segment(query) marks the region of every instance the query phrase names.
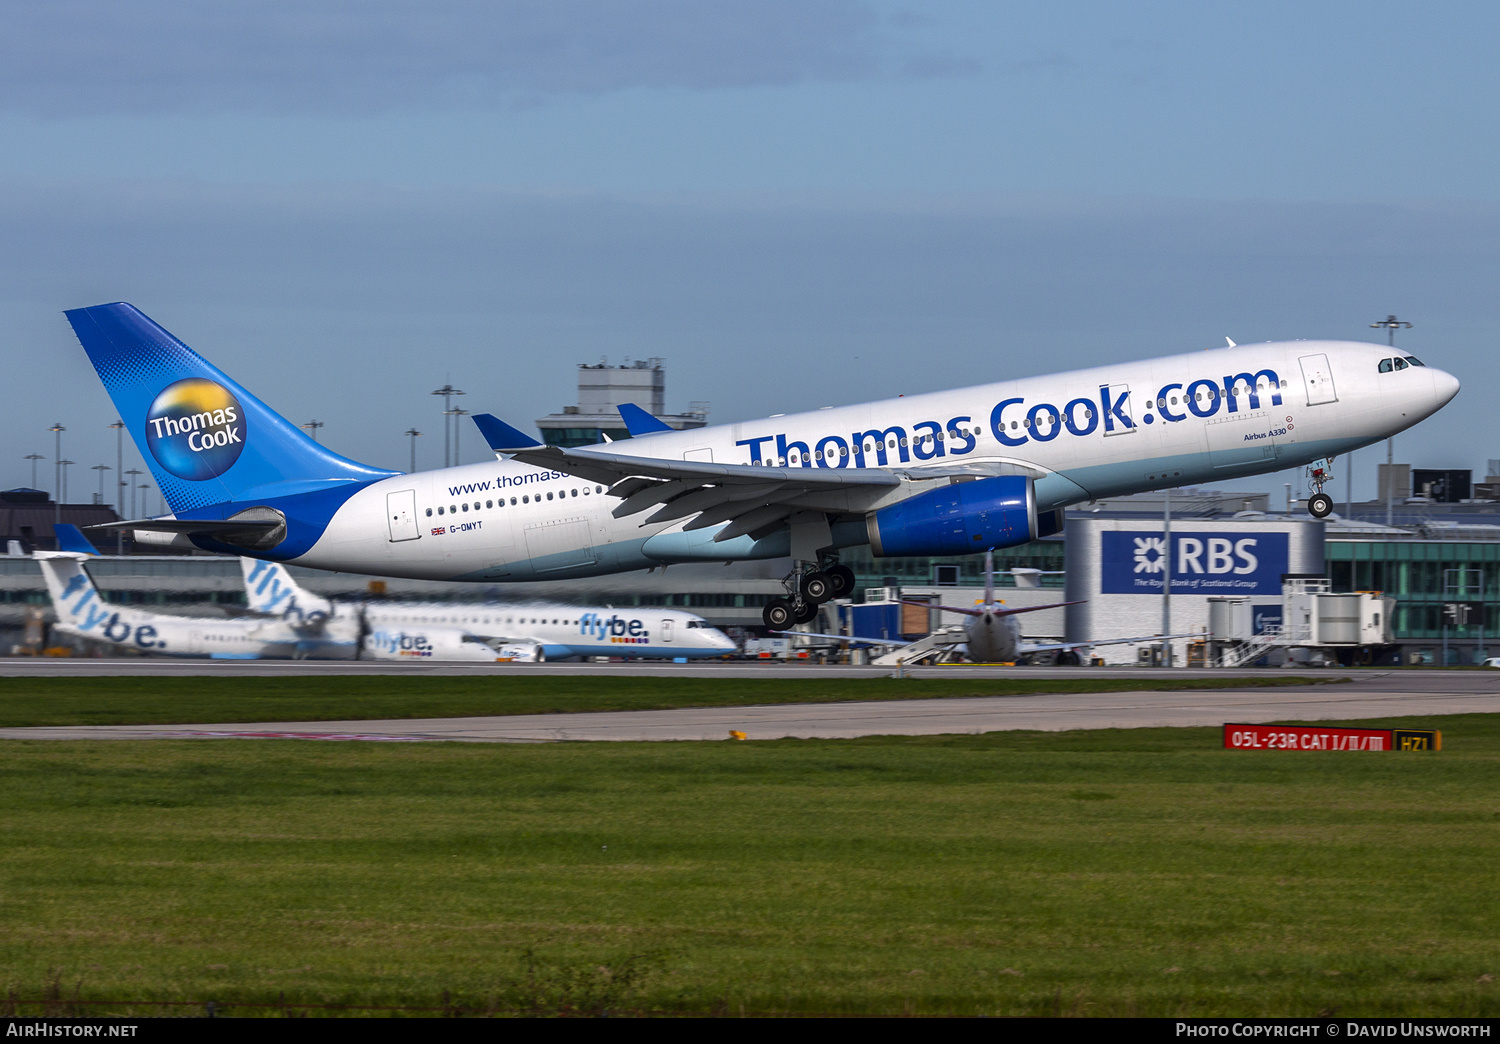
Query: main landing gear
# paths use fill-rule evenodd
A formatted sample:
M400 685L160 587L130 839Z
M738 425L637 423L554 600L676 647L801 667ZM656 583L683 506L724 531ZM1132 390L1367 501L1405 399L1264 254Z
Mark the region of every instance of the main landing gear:
M1307 502L1307 509L1312 516L1319 519L1325 518L1332 512L1334 503L1331 497L1323 491L1323 486L1333 478L1331 470L1333 458L1326 459L1323 465L1309 467L1308 472L1309 489L1313 491Z
M809 622L816 617L820 605L829 600L848 596L854 588L855 576L849 567L834 563L818 569L814 563L798 562L791 573L782 580L789 597L772 599L763 609L763 621L768 630L785 631L797 624ZM810 570L804 569L808 564L816 567Z

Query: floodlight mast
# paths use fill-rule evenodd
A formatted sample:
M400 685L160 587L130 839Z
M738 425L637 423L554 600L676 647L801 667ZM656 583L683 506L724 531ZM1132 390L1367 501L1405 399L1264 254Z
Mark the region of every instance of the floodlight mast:
M62 470L60 442L62 432L66 430L59 422L47 429L55 434L55 512L54 525L60 524L60 511L62 496L61 490L62 486Z
M1387 439L1386 509L1386 526L1393 526L1393 435ZM1412 323L1399 320L1393 313L1380 322L1369 324L1371 328L1384 328L1388 334L1388 345L1393 348L1396 329L1412 329Z
M117 514L123 517L125 512L124 499L124 494L128 486L128 480L124 478L123 459L123 432L125 425L122 419L117 419L117 421L107 426L117 431L116 497L117 501L115 507ZM116 529L117 555L123 555L123 530Z
M451 401L452 397L464 395L465 392L452 386L448 381L442 388L432 391L431 394L443 396L444 400L444 468L451 466L450 457L450 431Z
M416 473L416 460L415 439L424 434L413 427L402 434L410 438L410 466L409 473Z

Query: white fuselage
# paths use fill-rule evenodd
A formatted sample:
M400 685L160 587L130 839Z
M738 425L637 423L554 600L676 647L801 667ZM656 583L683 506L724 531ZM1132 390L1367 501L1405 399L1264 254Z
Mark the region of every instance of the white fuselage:
M965 617L963 624L966 636L966 656L970 661L978 663L996 663L1013 662L1017 659L1022 641L1021 628L1016 616L985 615Z
M737 643L693 614L667 609L642 608L614 610L540 603L504 606L438 605L366 605L364 614L367 630L361 654L363 658L402 660L424 659L507 660L606 656L614 657L666 659L723 657L737 652Z
M1344 342L1301 341L1234 347L714 427L636 437L609 447L613 452L659 458L818 468L946 466L965 461L1002 466L1033 475L1039 512L1101 497L1281 470L1373 443L1425 419L1453 397L1459 382L1439 369L1421 366L1380 373L1379 364L1397 353L1381 346ZM616 519L610 512L619 502L599 484L507 460L385 478L362 489L341 505L315 544L294 562L325 569L416 578L501 582L597 575L680 561L773 557L788 554L787 538L712 542L713 528L683 533L683 520L643 525L639 514ZM417 526L395 529L386 508L390 497L414 498ZM874 503L839 493L825 510L859 515Z

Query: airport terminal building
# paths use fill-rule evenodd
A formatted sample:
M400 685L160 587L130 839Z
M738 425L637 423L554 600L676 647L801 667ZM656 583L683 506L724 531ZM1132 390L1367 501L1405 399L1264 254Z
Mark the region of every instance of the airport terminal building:
M1383 501L1353 505L1353 519L1314 520L1304 512L1272 512L1265 494L1172 490L1171 553L1164 555L1163 496L1155 493L1102 502L1070 510L1064 533L996 552L997 581L1010 604L1082 601L1066 610L1021 616L1028 638L1079 641L1162 633L1163 574L1170 558L1172 633L1207 633L1213 598L1248 598L1257 627L1280 620L1284 576L1325 578L1329 593L1372 592L1393 600L1384 647L1352 651L1372 662L1471 664L1500 651L1500 504L1483 502L1402 504L1387 527ZM755 562L695 564L579 580L524 584L463 584L376 578L292 567L293 574L313 592L336 598L380 598L456 602L556 601L616 607L657 606L687 609L716 625L745 635L762 631L761 608L782 590L786 559ZM99 558L90 567L104 595L114 601L198 614L232 613L244 604L238 564L230 558L207 555L128 555ZM854 599L892 594L955 605L972 604L983 582L983 557L874 558L865 546L842 555L859 579ZM39 568L26 556L0 555L0 651L19 643L27 619L49 607ZM901 617L915 639L951 620L920 610ZM1109 663L1139 662L1140 646L1098 647L1094 653ZM1173 658L1182 663L1191 639L1182 639Z

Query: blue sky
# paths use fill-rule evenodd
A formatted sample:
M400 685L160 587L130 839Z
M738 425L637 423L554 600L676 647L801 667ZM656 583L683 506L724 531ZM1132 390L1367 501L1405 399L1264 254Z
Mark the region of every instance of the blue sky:
M524 422L573 401L574 363L655 354L667 358L669 408L708 398L718 422L1221 344L1284 337L1374 338L1367 324L1393 311L1416 323L1402 344L1465 380L1459 400L1397 443L1401 460L1480 469L1500 448L1485 400L1500 281L1495 7L1477 4L901 4L834 0L753 3L615 2L137 4L76 0L0 10L0 356L12 378L0 384L0 485L29 482L25 453L51 451L50 423L66 424L72 495L96 487L86 466L114 461L108 404L59 312L81 304L130 299L294 420L324 420L323 439L356 458L405 467L405 428L428 430L419 464L439 462L441 425L429 390L449 379L470 391L464 404ZM1357 456L1355 495L1373 492L1376 449Z

